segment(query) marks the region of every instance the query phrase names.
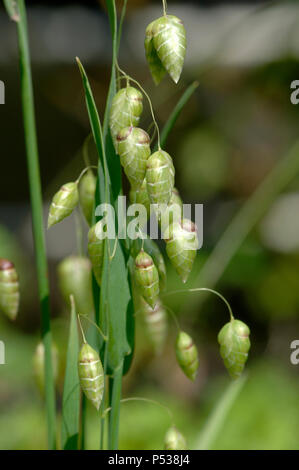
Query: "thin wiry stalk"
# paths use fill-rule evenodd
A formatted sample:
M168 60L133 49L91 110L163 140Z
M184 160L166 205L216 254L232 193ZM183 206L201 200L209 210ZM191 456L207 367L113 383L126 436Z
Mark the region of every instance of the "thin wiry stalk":
M18 33L20 60L21 86L22 102L27 160L29 179L32 214L32 221L38 281L38 286L42 317L42 335L45 351L45 393L47 414L48 436L48 445L50 449L56 448L56 431L55 390L52 366L51 349L52 338L51 337L50 318L49 295L48 277L43 225L41 184L40 178L38 150L37 143L33 91L27 25L26 12L24 0L17 0L18 16L16 20Z
M111 410L109 424L109 440L108 445L110 450L118 450L118 443L119 421L120 410L121 398L122 378L123 368L123 361L119 368L115 371L114 376L112 381L111 402Z

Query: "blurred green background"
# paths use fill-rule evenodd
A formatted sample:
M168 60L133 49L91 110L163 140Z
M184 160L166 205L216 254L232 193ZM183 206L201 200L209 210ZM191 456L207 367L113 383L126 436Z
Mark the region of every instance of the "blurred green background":
M159 124L163 125L188 83L199 80L199 87L180 117L165 149L172 155L176 169L176 184L185 203L204 203L204 245L200 251L187 288L193 285L204 264L232 219L299 137L299 107L290 103L291 82L299 78L299 2L173 2L169 0L169 12L182 18L187 29L188 49L184 71L178 86L165 79L159 87L154 86L145 62L143 47L144 31L147 24L161 14L161 1L130 1L120 53L120 65L140 82L151 96ZM269 207L265 216L253 229L215 286L231 303L235 316L250 325L252 346L247 366L248 378L210 446L216 449L298 449L299 411L299 367L290 363L290 343L299 337L299 174L293 180ZM0 107L1 161L0 209L0 257L12 258L20 274L22 300L20 313L15 325L0 316L0 339L6 343L6 364L0 366L0 449L46 449L45 407L33 380L32 359L39 337L39 311L33 253L29 199L22 127L15 27L0 9L0 79L5 82L6 103ZM82 89L74 58L77 54L86 67L102 116L109 79L110 47L109 27L102 2L28 2L28 9L44 201L46 215L51 196L63 182L74 179L84 166L81 148L89 129ZM177 294L167 299L169 307L177 314L182 327L193 334L200 351L200 370L195 384L189 383L176 364L173 345L177 331L171 319L168 341L162 356L155 358L142 326L137 317L136 350L132 367L124 382L124 397L148 397L168 406L172 410L177 426L186 435L190 448L196 448L200 434L230 383L218 352L217 334L228 318L226 307L217 297L200 298L203 294ZM56 266L62 258L76 252L75 218L71 217L47 234L54 336L61 358L57 400L59 410L63 380L63 365L67 340L68 312L58 292ZM122 404L120 449L160 449L169 424L169 415L159 407L145 402L131 402ZM97 448L99 443L99 425L96 411L88 409L87 448ZM179 279L168 263L168 290L183 289ZM151 122L148 107L142 125L146 129ZM192 305L186 302L192 295Z

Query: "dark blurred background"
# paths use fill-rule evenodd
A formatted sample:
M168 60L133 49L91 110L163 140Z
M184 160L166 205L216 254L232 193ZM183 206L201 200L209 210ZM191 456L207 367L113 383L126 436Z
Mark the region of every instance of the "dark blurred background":
M299 107L290 103L290 83L299 78L299 2L223 1L168 1L168 11L183 19L187 32L188 46L184 71L177 87L166 77L159 87L154 87L144 56L144 31L149 22L162 15L161 1L129 0L119 59L120 66L138 80L151 96L158 122L162 126L187 85L198 79L199 87L181 115L167 144L167 150L173 157L176 170L176 184L185 203L204 203L204 245L198 256L190 284L194 281L233 217L298 138ZM290 343L299 336L299 178L295 174L292 182L276 199L261 222L255 227L217 283L217 287L231 302L235 315L250 325L252 347L248 363L249 377L213 444L213 448L239 449L298 449L299 409L299 367L290 363ZM43 402L36 391L32 375L32 358L39 335L39 313L34 265L29 198L20 101L18 56L15 27L1 7L0 12L0 78L5 84L5 105L0 106L1 164L0 206L0 255L13 259L20 273L22 294L21 312L14 326L0 316L0 338L6 345L6 366L0 366L0 430L0 449L46 448ZM111 42L104 1L27 1L45 217L52 196L63 182L72 181L84 166L81 147L90 130L81 83L75 60L78 55L87 70L101 117L104 109L110 74ZM124 396L145 396L167 404L173 411L177 423L194 447L208 417L228 386L229 381L218 352L217 333L228 318L226 309L219 299L211 297L184 312L187 294L171 297L168 304L178 315L182 327L192 332L200 350L200 369L196 384L190 384L176 365L173 349L176 328L170 323L169 341L161 358L155 358L145 339L142 326L138 324L136 353L132 368L125 380ZM63 257L76 252L75 220L72 216L46 234L50 274L54 336L63 358L67 337L67 314L57 288L56 265ZM168 422L167 414L151 404L129 403L122 406L121 448L160 448ZM95 413L89 409L88 447L96 448L98 444L98 425ZM172 268L168 266L169 290L183 288ZM147 107L142 127L147 128L151 121Z

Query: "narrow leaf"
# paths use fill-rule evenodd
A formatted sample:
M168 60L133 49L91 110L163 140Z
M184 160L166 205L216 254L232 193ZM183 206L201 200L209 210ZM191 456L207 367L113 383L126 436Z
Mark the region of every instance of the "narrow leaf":
M227 418L229 412L234 404L245 384L247 379L247 375L242 375L239 379L232 381L225 392L213 411L204 428L200 434L198 439L196 448L199 450L209 450L212 446L223 427Z
M74 450L78 449L79 426L80 416L80 389L77 364L79 351L79 346L77 322L74 299L71 295L71 314L68 344L64 385L62 403L62 422L61 441L62 449L67 450Z
M193 82L186 90L176 105L162 130L160 139L162 148L164 147L168 137L176 122L181 112L199 85L199 82ZM155 151L158 149L156 145Z

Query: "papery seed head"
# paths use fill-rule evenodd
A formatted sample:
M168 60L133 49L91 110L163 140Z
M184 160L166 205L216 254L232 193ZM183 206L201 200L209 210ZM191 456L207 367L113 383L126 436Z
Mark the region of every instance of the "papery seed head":
M165 450L186 450L187 446L186 441L183 435L179 432L177 428L173 426L167 432L165 436L164 445Z
M189 336L186 332L180 331L177 337L176 344L176 355L178 363L185 374L190 380L194 381L196 377L198 369L199 362L198 361L198 352L196 347L190 335Z
M90 260L86 257L73 255L68 257L67 257L60 262L57 268L58 280L58 284L63 298L66 304L70 307L70 296L73 295L75 300L76 310L82 314L91 315L94 309L92 293L92 266Z
M147 303L154 309L158 299L159 293L159 276L158 271L155 265L151 256L142 250L137 256L135 260L135 280L141 294L144 298Z
M220 352L222 359L223 357L224 364L232 378L238 378L242 373L247 360L250 347L250 338L249 340L250 331L247 325L239 320L233 319L222 328L218 335L218 341L220 345Z
M54 196L51 203L49 212L48 221L48 228L60 222L71 214L78 203L79 199L78 186L78 182L71 182L63 185L60 189Z
M97 410L98 410L102 401L104 386L104 373L102 364L99 356L97 352L88 344L84 343L81 348L79 353L78 362L78 372L81 388L88 400L90 400Z
M15 320L19 309L19 301L20 297L19 286L19 281L17 272L14 265L10 260L1 257L0 262L0 311L7 315L10 320Z

